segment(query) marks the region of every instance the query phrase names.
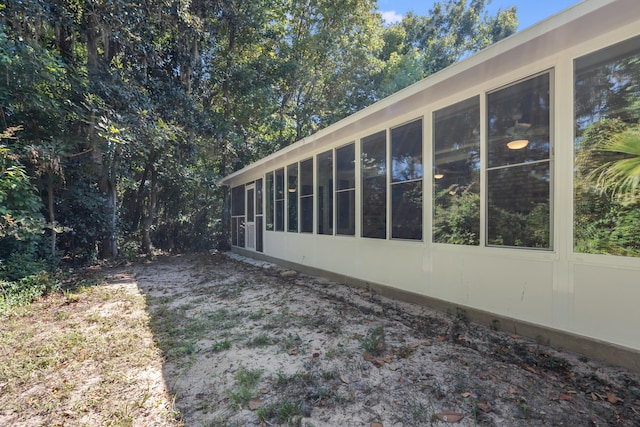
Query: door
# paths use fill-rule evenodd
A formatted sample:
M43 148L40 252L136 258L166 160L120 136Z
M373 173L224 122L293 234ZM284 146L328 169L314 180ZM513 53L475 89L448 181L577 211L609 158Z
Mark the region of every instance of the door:
M255 211L255 185L251 184L246 186L246 222L245 226L246 232L246 239L245 243L247 249L256 249L256 234Z

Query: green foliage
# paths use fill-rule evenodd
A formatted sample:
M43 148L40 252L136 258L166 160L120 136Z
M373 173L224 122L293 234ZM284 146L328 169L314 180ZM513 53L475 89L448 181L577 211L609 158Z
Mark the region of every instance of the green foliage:
M374 328L368 331L367 336L360 340L361 345L365 352L372 355L380 355L386 350L385 333L383 325L379 325Z
M454 244L473 245L479 245L480 219L480 196L478 192L473 190L472 185L465 188L448 188L437 193L434 202L435 210L434 214L433 235L434 242Z
M10 282L0 280L0 314L3 314L13 307L22 306L27 304L51 291L58 290L60 286L56 279L48 273L44 272L23 277L18 280Z
M637 231L640 227L640 195L634 184L634 168L628 169L623 164L622 168L614 166L628 160L637 162L637 157L633 157L633 151L638 149L637 126L630 126L618 119L608 119L604 118L590 125L584 132L577 151L576 160L575 191L575 251L583 253L608 254L622 256L640 256L640 236ZM628 180L621 175L626 170Z
M29 154L30 162L3 165L0 192L2 250L40 256L47 250L49 256L84 262L116 255L117 242L130 242L127 257L137 245L149 253L154 248L177 251L202 250L228 246L227 192L215 184L219 178L349 115L484 46L510 34L515 27L515 15L507 10L493 17L483 15L486 0L452 1L434 6L431 17L408 16L400 25L384 27L374 0L285 2L245 0L214 2L205 6L189 1L177 10L172 2L153 2L151 9L126 1L94 2L6 1L0 7L0 129L19 127L24 129L11 143L9 156Z

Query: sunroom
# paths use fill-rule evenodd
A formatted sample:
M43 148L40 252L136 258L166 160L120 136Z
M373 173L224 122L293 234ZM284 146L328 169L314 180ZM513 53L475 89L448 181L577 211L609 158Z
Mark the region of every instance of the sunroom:
M506 39L315 134L224 178L221 183L231 187L231 244L237 252L318 274L325 274L349 284L369 287L387 295L445 310L465 309L472 319L527 335L640 370L640 309L640 191L629 177L614 174L615 166L634 157L610 146L612 142L640 143L640 3L635 0L588 0Z

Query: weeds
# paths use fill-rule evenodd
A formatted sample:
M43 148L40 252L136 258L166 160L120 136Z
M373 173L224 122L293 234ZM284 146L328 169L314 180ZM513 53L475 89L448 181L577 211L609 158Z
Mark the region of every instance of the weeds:
M236 372L235 377L238 387L232 390L227 390L226 392L232 402L233 406L240 409L247 405L250 399L255 396L255 388L262 378L263 370L248 370L245 368L241 368Z
M277 339L272 337L267 334L262 333L250 339L247 343L248 347L252 348L259 347L266 347L275 344L277 341Z
M379 325L367 332L367 336L360 340L361 345L365 352L372 355L381 355L385 351L386 347L384 327L383 325Z

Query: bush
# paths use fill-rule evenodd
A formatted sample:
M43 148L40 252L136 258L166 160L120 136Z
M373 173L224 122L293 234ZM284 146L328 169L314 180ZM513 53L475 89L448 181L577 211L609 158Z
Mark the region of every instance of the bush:
M12 282L4 281L0 281L0 314L3 314L13 307L26 305L38 298L54 290L58 290L60 286L59 282L52 277L48 272L41 272L37 274L28 276Z

